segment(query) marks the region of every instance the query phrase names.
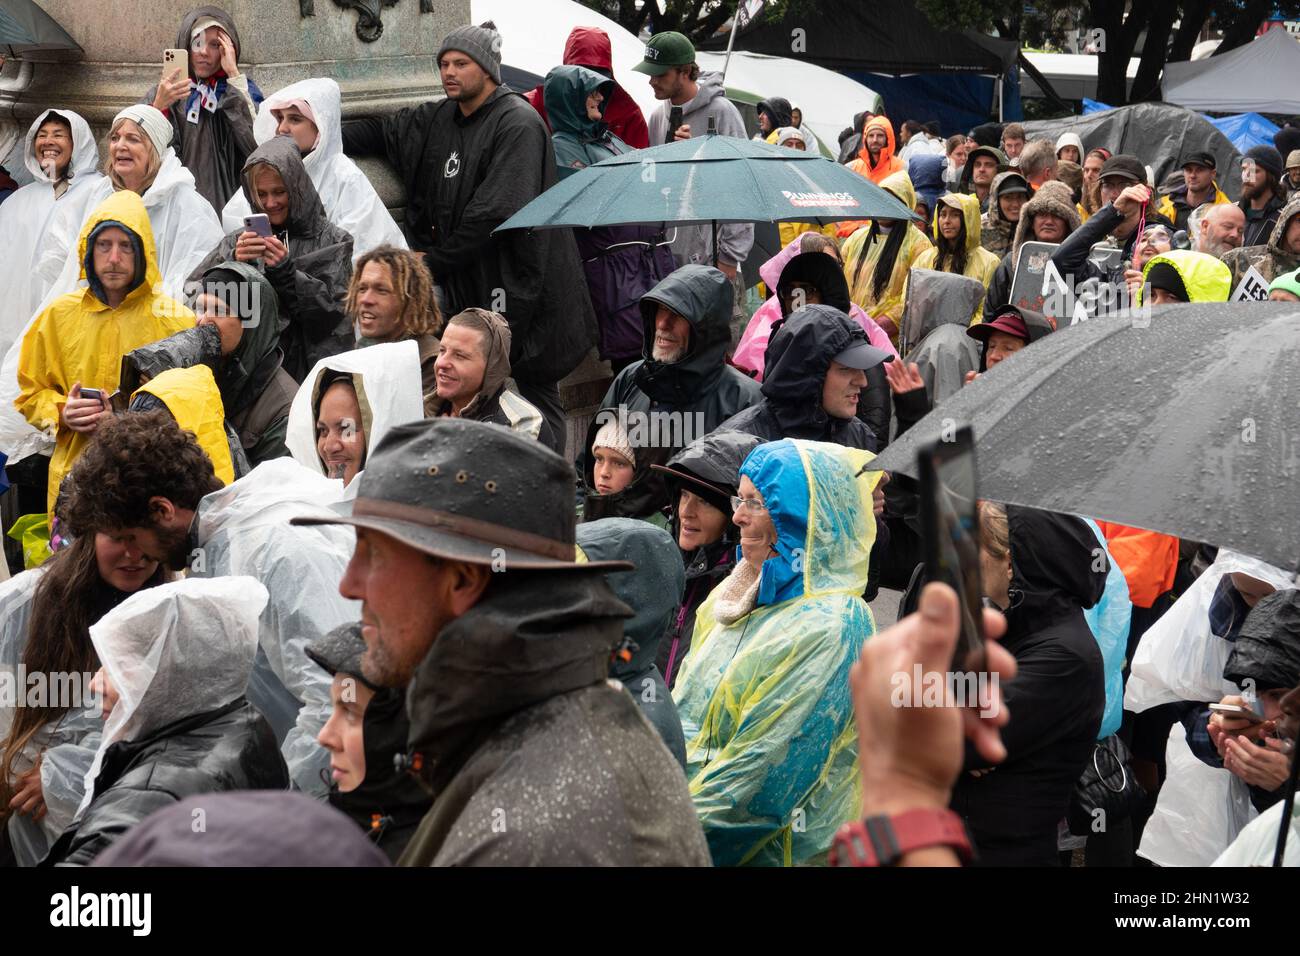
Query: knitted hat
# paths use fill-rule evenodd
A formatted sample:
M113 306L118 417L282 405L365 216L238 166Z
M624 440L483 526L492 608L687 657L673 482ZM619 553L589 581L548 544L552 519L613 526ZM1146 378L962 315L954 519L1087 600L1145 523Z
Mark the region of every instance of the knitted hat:
M605 448L613 451L623 457L635 467L635 455L626 431L621 427L617 418L611 417L597 432L592 444L593 455L597 448Z
M446 52L453 50L465 53L473 60L498 84L502 84L501 67L501 54L502 38L495 25L491 20L479 25L466 25L452 30L444 39L435 59L436 64Z
M1284 291L1300 297L1300 270L1296 270L1279 276L1273 280L1269 287L1269 292L1278 291Z
M138 124L148 137L160 159L170 144L173 134L172 125L163 114L151 105L135 104L120 111L113 120L112 127L116 127L121 120L129 119Z
M1274 177L1280 179L1284 172L1284 163L1282 155L1276 148L1266 145L1258 145L1250 148L1246 153L1243 162L1253 161L1255 165L1272 173Z

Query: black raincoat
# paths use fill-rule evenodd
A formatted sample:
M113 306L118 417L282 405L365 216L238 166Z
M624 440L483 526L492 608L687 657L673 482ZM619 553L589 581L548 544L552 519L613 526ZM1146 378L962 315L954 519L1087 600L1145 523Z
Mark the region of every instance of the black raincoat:
M502 85L470 117L462 116L457 102L446 99L400 110L390 116L360 119L343 125L344 149L349 154L386 156L406 188L405 232L413 250L423 253L446 298L446 315L474 306L503 313L512 330L511 367L518 382L548 385L573 371L596 341L596 322L571 230L518 230L493 236L494 229L558 180L555 156L547 126L525 98Z
M1106 703L1101 651L1082 613L1101 599L1109 568L1093 530L1079 518L1015 506L1007 506L1012 568L1011 601L1003 644L1017 659L1017 675L1001 688L1011 719L1001 732L1008 756L1001 764L991 765L968 746L964 770L953 791L951 808L963 817L981 865L1057 866L1057 832L1075 785L1093 751ZM971 770L989 770L980 777L971 776Z
M576 543L590 561L629 560L636 566L635 572L607 574L606 579L616 597L633 609L634 616L624 624L624 633L630 644L610 662L610 677L620 681L685 772L685 743L680 717L660 669L655 662L669 620L676 611L686 582L677 547L667 532L644 522L621 518L612 518L578 525Z
M54 844L42 865L85 865L124 833L153 813L191 795L233 790L288 789L288 773L270 725L243 696L215 710L179 720L139 740L114 742L107 750L93 788L94 797L82 816Z
M240 172L247 158L258 147L253 131L255 113L263 98L257 85L243 75L233 84L219 68L210 81L219 98L216 110L211 112L203 108L196 92L170 107L165 113L173 128L172 145L181 161L194 174L196 190L210 202L219 218L229 200L240 187ZM176 49L191 50L191 31L200 19L211 18L219 22L234 44L237 61L242 61L241 39L232 18L220 7L204 5L185 15L177 34ZM190 123L186 117L192 108L198 108L198 123ZM149 90L144 102L152 104L157 91L156 86ZM246 82L247 95L237 87ZM191 66L189 78L197 82Z
M666 511L669 506L667 487L662 474L650 468L654 464L662 464L667 458L670 450L654 445L634 447L635 460L632 480L623 490L612 494L597 494L594 475L595 463L592 447L598 433L605 422L618 419L619 411L615 408L601 408L593 418L589 426L583 448L585 453L582 457L582 521L588 522L605 518L619 517L644 519L665 527L667 523Z
M607 865L640 866L709 865L710 855L681 769L623 687L608 683L610 655L620 643L629 609L615 598L598 569L495 574L477 605L442 629L416 671L408 695L412 748L422 755L422 773L433 790L433 804L399 862L403 865Z
M329 222L317 193L303 165L299 151L290 137L276 136L252 152L243 170L243 191L252 208L258 209L252 178L258 165L266 164L274 168L282 178L289 194L289 216L285 228L277 233L283 242L287 234L288 257L274 267L265 267L264 274L276 294L280 315L288 320L280 339L285 371L299 384L319 359L352 349L354 342L352 326L343 306L352 271L352 236ZM237 239L243 231L242 227L228 234L190 276L191 284L215 266L233 259Z

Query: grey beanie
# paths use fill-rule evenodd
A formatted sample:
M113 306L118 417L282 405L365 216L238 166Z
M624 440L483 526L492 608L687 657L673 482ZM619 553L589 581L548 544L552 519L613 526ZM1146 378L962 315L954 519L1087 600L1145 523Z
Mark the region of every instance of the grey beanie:
M466 25L452 30L444 39L434 62L438 63L446 52L452 50L463 52L476 62L499 86L502 82L501 71L501 36L492 20L479 25Z

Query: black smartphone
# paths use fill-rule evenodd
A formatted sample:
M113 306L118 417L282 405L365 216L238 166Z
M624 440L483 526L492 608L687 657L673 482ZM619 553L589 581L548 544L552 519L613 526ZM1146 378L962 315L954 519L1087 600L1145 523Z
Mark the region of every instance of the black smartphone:
M976 464L972 429L968 426L958 430L951 441L940 441L918 451L920 506L926 580L947 582L958 593L961 609L961 630L953 658L953 671L984 671L983 594L979 560L980 536L976 489Z
M102 402L103 400L103 392L99 389L84 387L80 391L80 395L82 398L91 399Z
M665 143L670 143L674 141L676 133L683 123L683 106L670 106L669 125Z

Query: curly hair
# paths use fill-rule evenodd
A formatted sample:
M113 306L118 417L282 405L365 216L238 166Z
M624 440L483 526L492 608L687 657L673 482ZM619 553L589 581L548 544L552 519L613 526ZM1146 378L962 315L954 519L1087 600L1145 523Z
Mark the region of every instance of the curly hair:
M346 312L355 324L358 315L357 296L363 272L368 264L375 263L387 266L394 289L403 301L397 324L402 339L425 335L439 335L444 324L433 291L432 279L420 254L388 245L381 245L371 250L356 261L347 292L345 303Z
M202 497L223 487L211 462L192 432L183 431L169 413L162 409L125 415L100 426L86 449L72 469L74 492L69 508L69 522L81 535L92 531L151 527L153 523L149 502L152 497L164 497L181 509L196 510Z

